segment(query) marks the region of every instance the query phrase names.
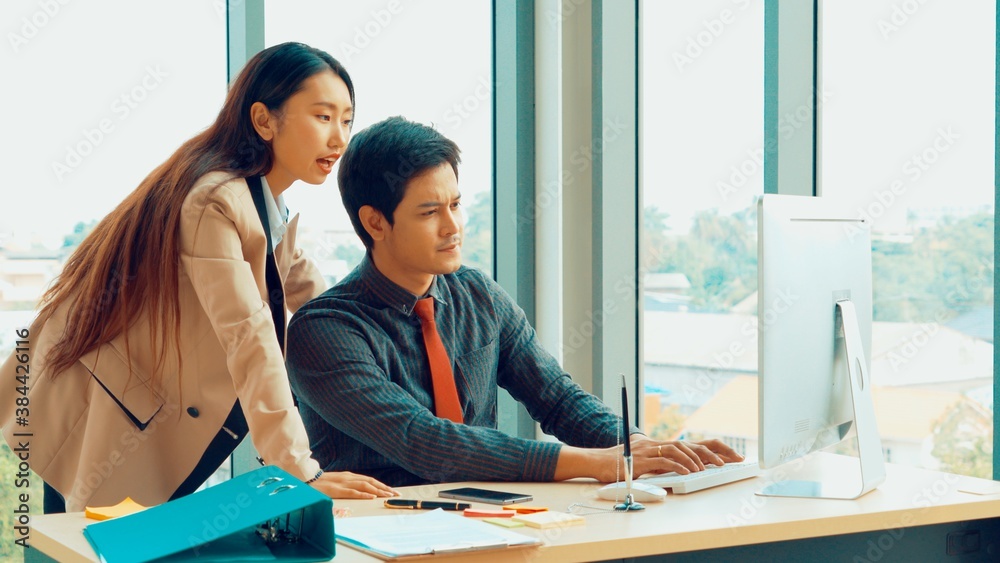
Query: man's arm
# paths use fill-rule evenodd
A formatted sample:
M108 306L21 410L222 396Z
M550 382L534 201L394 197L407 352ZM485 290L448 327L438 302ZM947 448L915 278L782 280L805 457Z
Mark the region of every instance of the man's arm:
M493 280L481 275L482 280L489 294L499 326L499 358L497 380L499 385L509 391L514 398L523 404L532 418L540 423L543 431L572 446L583 448L604 448L621 444L621 419L598 398L582 389L562 368L551 354L541 346L523 311L503 289Z
M523 404L534 419L540 423L544 431L569 444L561 449L553 479L560 480L581 477L592 477L603 482L610 482L622 477L621 418L596 397L582 390L558 364L554 357L542 348L523 312L499 285L484 276L500 323L500 358L498 382ZM744 459L722 441L712 440L697 443L651 440L632 426L629 438L632 449L635 475L676 471L683 474L704 469L706 463L719 465Z
M470 480L547 481L553 478L560 445L512 437L494 429L457 424L437 417L389 378L382 367L376 365L371 348L356 320L338 311L310 309L299 313L289 327L287 358L289 374L295 394L333 427L391 460L400 467L427 480L436 482ZM336 466L337 469L354 470L358 468Z

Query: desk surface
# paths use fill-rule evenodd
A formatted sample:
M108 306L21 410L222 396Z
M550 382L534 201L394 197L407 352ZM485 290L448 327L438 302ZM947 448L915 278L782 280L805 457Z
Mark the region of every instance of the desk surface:
M854 501L764 497L754 495L765 484L790 478L841 477L857 470L856 459L819 453L803 462L763 472L759 477L686 495L669 495L664 502L648 503L646 511L625 513L585 513L586 525L541 530L522 527L515 530L542 539L543 546L518 551L517 558L568 561L592 561L691 551L873 531L881 532L907 527L1000 517L1000 494L978 495L960 491L964 484L978 480L887 463L887 481L860 499ZM565 512L572 503L608 509L614 503L596 498L597 483L579 480L559 483L467 483L400 488L405 498L435 500L439 489L468 485L532 494L536 499L530 503ZM80 513L37 516L32 521L31 545L61 562L91 562L97 559L80 531L91 522ZM352 518L388 514L381 501L337 500L335 506L351 508ZM336 562L373 561L377 559L338 543ZM510 561L511 552L462 553L463 561ZM579 513L592 511L573 509Z

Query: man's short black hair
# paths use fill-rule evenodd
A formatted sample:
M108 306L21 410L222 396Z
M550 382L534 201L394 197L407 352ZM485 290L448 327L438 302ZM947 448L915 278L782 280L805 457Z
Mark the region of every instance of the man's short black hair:
M446 162L452 166L457 178L460 159L460 150L456 144L431 127L396 116L374 124L354 135L340 161L338 182L343 202L356 232L369 250L373 247L373 240L364 228L358 213L361 207L368 205L380 212L390 225L394 224L393 214L404 195L409 180Z

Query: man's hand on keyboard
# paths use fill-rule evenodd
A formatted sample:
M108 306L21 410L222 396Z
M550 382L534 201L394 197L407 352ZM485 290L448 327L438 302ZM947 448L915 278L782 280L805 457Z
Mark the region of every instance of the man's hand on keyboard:
M744 457L720 440L716 439L695 442L679 441L657 441L640 434L632 434L631 439L631 450L633 457L634 477L649 473L658 473L675 472L682 474L704 470L706 465L722 465L727 463L744 461Z
M633 477L651 473L665 473L675 471L681 475L705 469L706 464L715 465L741 461L745 459L720 440L708 440L696 442L672 441L655 441L641 434L632 434L630 445L633 461ZM622 445L606 448L584 448L562 445L553 478L557 481L579 477L591 477L606 483L613 482L624 477L623 449Z

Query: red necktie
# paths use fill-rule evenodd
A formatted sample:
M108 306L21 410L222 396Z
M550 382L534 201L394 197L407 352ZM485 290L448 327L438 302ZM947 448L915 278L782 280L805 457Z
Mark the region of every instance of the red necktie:
M437 331L434 313L434 298L428 297L417 301L414 311L421 320L422 331L430 365L435 404L436 415L441 418L445 418L457 423L463 423L463 417L451 364L446 350Z

